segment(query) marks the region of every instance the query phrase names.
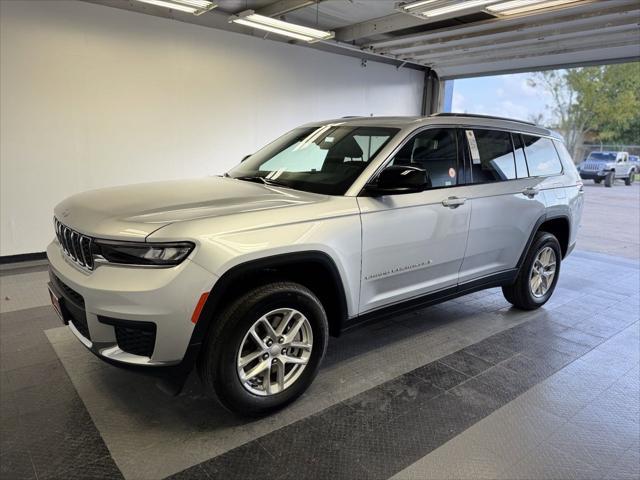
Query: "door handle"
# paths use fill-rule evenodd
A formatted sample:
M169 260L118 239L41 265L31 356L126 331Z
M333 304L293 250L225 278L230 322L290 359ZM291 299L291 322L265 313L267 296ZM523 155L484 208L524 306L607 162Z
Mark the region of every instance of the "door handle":
M442 205L446 207L452 208L452 209L464 204L466 202L466 198L462 198L453 196L447 198L442 201Z
M532 187L526 187L521 193L530 198L536 197L535 196L541 191L539 189Z

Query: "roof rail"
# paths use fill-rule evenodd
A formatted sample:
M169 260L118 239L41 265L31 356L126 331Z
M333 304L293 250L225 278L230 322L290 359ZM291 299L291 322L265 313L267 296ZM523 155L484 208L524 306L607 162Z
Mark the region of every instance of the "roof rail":
M431 116L440 116L444 117L453 116L460 116L478 118L482 118L500 120L510 121L518 123L529 124L527 125L537 126L535 123L527 121L514 119L503 117L479 114L459 113L442 112L438 112L430 115Z

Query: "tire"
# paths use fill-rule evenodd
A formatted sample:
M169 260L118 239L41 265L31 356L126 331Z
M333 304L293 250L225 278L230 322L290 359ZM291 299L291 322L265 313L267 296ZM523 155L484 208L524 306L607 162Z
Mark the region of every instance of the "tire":
M221 404L229 410L246 416L261 416L282 408L296 399L311 385L326 351L329 333L326 313L320 301L310 290L299 284L288 282L274 282L254 289L229 304L215 320L215 326L208 334L198 362L198 369L202 382L209 393L214 393ZM267 348L255 361L262 364L264 354L270 356L263 361L270 365L268 371L271 379L273 366L276 382L275 388L280 388L278 373L280 353L279 340L265 333L261 348L249 333L260 318L280 309L287 309L296 313L291 322L306 316L309 328L304 324L296 335L303 335L305 331L311 331L311 348L307 362L296 377L290 377L291 384L276 393L270 393L257 391L267 379L252 376L259 384L252 393L249 385L240 379L238 360L247 342L251 342L256 351ZM291 364L282 371L291 372L301 365ZM257 364L251 363L246 367L249 371ZM279 313L275 313L272 317L277 323ZM271 341L272 347L265 347ZM263 336L261 329L258 337ZM265 326L261 323L259 329Z
M632 184L634 181L635 172L633 171L629 172L627 179L626 177L625 180L625 185L628 186L632 185Z
M612 187L614 183L615 179L615 172L608 172L606 176L605 175L604 183L605 187Z
M541 231L537 232L517 276L516 281L511 285L501 287L507 301L511 303L514 307L524 310L533 310L539 308L547 302L553 293L559 277L561 260L562 256L560 245L556 237L550 233ZM551 249L555 257L555 267L554 274L546 290L543 294L535 294L532 290L531 282L533 271L538 255L547 249Z
M598 179L594 179L594 183L599 184L601 184L602 180L601 178L596 178Z

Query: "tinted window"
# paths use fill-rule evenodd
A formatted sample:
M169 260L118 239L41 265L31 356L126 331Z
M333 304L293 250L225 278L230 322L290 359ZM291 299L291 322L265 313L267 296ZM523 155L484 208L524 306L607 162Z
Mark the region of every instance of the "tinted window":
M524 145L521 138L520 134L512 134L514 144L514 148L516 165L516 172L517 178L525 178L529 176L526 161L524 150Z
M564 161L565 165L574 165L573 159L562 142L555 140L554 141L554 145L555 143L556 150L562 160Z
M457 185L458 149L455 129L428 129L418 134L405 144L392 160L391 164L398 165L408 165L425 169L428 175L431 187L443 187Z
M470 153L472 168L472 176L471 181L474 183L480 183L509 180L516 178L516 169L514 156L510 133L499 131L474 129L465 131ZM476 147L473 145L475 140Z
M614 162L616 161L616 153L606 152L594 152L590 153L587 160L599 161Z
M296 189L332 195L343 195L354 181L389 140L397 133L398 129L379 127L362 127L331 125L325 125L320 127L300 128L288 133L268 145L228 172L228 176L242 180L277 184Z
M561 173L562 167L559 158L551 140L547 138L535 137L536 136L522 135L525 146L526 159L530 176L546 176Z

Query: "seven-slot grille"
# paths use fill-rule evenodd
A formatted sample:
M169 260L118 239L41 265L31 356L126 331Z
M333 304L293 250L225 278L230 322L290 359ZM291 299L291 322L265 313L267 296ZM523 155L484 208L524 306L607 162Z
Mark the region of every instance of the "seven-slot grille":
M92 238L75 231L69 228L54 218L54 225L57 238L65 254L78 264L92 271L94 267L94 262L92 252Z
M602 170L605 164L603 162L590 161L586 162L585 162L583 166L583 170L590 171L597 171Z

